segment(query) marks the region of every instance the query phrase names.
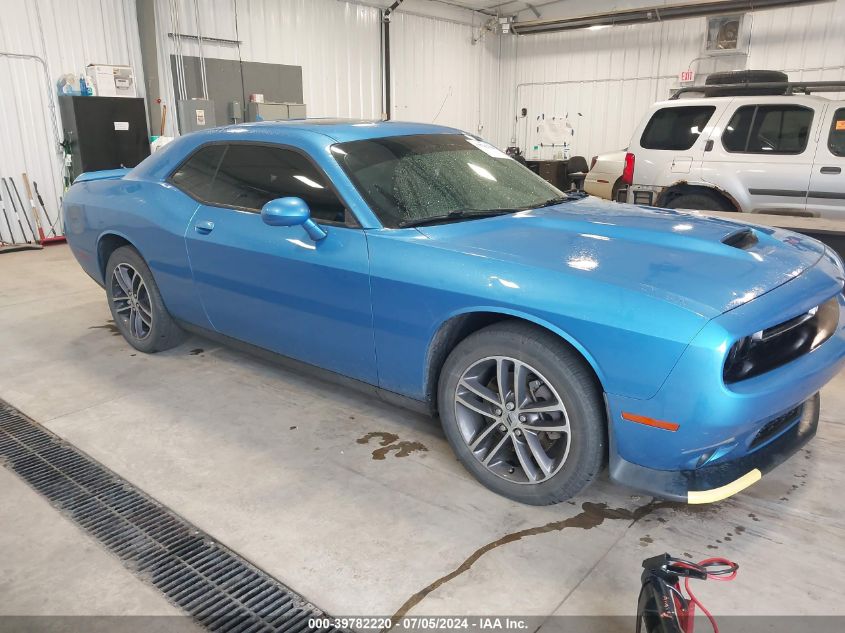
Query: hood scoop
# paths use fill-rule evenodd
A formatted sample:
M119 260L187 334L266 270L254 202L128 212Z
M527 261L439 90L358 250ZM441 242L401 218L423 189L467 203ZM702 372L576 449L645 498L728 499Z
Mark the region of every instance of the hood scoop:
M758 238L754 230L750 228L741 228L725 236L721 241L725 245L742 250L748 250L758 243Z

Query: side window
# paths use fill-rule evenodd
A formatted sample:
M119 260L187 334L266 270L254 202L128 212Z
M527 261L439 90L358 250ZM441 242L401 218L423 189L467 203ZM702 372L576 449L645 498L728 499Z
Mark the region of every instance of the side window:
M725 149L729 152L744 152L746 148L751 127L756 109L756 106L743 106L737 110L729 122L722 134L722 142Z
M225 146L220 144L207 146L197 151L173 173L170 179L173 184L193 197L208 202L213 180L225 150Z
M734 114L723 133L722 144L728 152L779 154L800 154L806 149L814 114L812 109L796 105L741 106Z
M644 130L639 144L646 149L683 151L689 149L693 146L715 111L715 106L685 106L659 109L654 114Z
M300 197L309 205L312 216L316 221L344 223L346 209L334 193L325 178L303 155L291 150L262 145L230 144L227 149L212 186L209 201L213 204L244 209L257 212L270 200L288 196Z
M840 108L834 114L828 141L828 146L832 154L841 157L845 157L845 108Z

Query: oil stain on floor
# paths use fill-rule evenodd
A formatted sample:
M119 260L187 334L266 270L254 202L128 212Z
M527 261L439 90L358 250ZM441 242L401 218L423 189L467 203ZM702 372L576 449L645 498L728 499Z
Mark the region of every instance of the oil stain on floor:
M414 441L400 441L399 436L393 433L385 432L369 432L355 441L359 444L369 444L371 440L377 440L380 447L372 451L372 460L384 460L389 453L393 452L395 457L406 457L416 452L427 452L428 448L424 444Z
M687 507L676 502L651 500L653 501L633 509L619 508L610 508L604 503L584 502L580 513L563 520L551 522L541 526L524 529L504 536L477 549L461 564L451 572L439 578L409 598L396 612L391 618L392 624L396 623L428 595L446 583L466 572L481 558L494 549L532 536L565 530L571 528L588 530L599 526L606 520L628 520L633 525L656 510L663 508L670 508L683 511Z

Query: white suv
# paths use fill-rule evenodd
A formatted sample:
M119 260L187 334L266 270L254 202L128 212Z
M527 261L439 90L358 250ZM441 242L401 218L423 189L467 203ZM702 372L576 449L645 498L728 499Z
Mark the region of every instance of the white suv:
M814 95L781 95L777 96L725 96L675 99L655 104L635 132L628 149L622 180L628 184L628 202L662 207L798 215L845 219L845 101L833 101Z

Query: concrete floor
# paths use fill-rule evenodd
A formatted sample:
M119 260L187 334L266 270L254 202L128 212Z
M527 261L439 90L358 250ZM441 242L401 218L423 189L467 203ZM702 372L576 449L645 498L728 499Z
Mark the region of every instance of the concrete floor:
M83 274L64 245L40 251L0 254L0 396L332 614L371 614L629 614L635 611L641 559L666 551L698 560L718 553L741 563L740 577L730 585L700 582L699 595L714 612L724 614L845 614L840 588L845 582L845 524L839 501L845 454L845 373L823 392L821 430L810 446L744 493L712 507L660 507L635 520L630 513L652 500L601 479L576 501L542 509L518 505L483 489L459 466L435 422L352 392L301 377L198 337L167 353L149 356L137 353L114 331L102 290ZM71 613L173 613L169 605L7 471L0 469L0 614ZM787 569L797 591L773 576L773 568ZM621 508L626 512L607 514L602 508Z

